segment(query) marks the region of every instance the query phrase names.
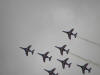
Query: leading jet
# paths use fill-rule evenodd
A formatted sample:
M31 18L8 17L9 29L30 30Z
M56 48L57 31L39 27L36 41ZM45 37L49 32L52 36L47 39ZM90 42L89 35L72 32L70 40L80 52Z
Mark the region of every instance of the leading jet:
M69 53L69 49L67 50L64 48L68 45L62 45L64 46L60 47L55 46L56 48L60 50L60 54L63 55L64 50L67 54Z
M65 58L67 59L61 60L57 59L58 61L62 63L62 67L64 70L66 64L67 66L68 64L69 69L70 68L72 63L67 63L67 62L69 58Z
M55 74L54 71L57 69L55 68L54 68L51 70L44 69L45 71L49 73L49 75L58 75L58 73Z
M81 67L83 75L84 73L85 75L85 70L89 71L87 72L90 73L92 68L90 67L91 68L87 68L88 64L87 62L86 64L85 64L81 66L82 65L76 65L80 67Z
M50 59L48 60L51 61L52 56L48 57L50 56L46 56L51 52L47 52L43 54L41 53L37 53L43 57L43 62L45 62L46 58Z
M32 45L29 45L29 46L25 48L23 47L18 47L24 50L26 55L27 56L28 56L28 52L31 52L32 54L32 56L35 50L30 50L30 49Z
M73 31L75 30L73 28L69 31L61 31L63 32L69 35L68 36L68 37L71 41L71 35L72 35L76 38L77 37L77 33L74 34Z

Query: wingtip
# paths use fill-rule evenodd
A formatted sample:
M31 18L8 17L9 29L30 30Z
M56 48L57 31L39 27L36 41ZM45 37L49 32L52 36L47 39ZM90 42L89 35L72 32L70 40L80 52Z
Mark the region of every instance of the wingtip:
M21 49L23 49L23 47L18 47Z
M56 48L57 48L57 46L53 46Z
M50 53L50 51L47 52Z
M67 32L65 31L61 31L65 33Z
M58 61L60 60L58 59L57 59Z
M40 55L40 53L36 53L39 55Z
M80 67L80 65L78 63L76 66Z
M18 47L21 48L23 47Z
M44 69L42 70L46 71L48 70Z
M55 66L53 69L56 70Z

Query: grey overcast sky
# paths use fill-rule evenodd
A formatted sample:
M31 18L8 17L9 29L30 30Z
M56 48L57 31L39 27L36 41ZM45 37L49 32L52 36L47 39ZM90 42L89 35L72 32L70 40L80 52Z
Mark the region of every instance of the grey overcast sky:
M82 75L81 71L82 70L75 65L78 64L83 64L87 62L85 61L80 59L69 54L69 55L64 54L64 56L60 56L59 51L53 46L61 46L65 44L67 44L68 45L66 49L69 48L71 52L87 59L89 59L95 62L100 64L100 47L92 44L81 39L78 38L74 39L73 37L71 41L68 39L66 34L62 33L62 30L70 30L71 28L75 28L75 32L77 32L78 36L100 43L100 0L0 0L0 75L48 75L48 73L43 70L44 68L49 69L56 67L58 69L54 72L57 72L61 75ZM36 53L41 52L43 53L47 51L51 51L49 55L52 55L53 57L51 62L42 63L42 58ZM63 70L61 64L55 60L58 59L62 59L66 58L69 57L69 62L72 62L72 66L70 69L66 68L67 69ZM30 53L28 57L25 56L24 51L19 48L21 46L25 47L31 44L32 44L32 48L36 50L33 56ZM86 73L86 75L100 75L100 70L97 66L90 63L89 66L93 68L91 73Z

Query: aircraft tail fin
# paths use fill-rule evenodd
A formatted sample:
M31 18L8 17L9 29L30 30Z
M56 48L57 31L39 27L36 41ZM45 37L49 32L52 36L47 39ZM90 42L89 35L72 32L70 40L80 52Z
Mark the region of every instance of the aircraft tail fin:
M89 68L88 71L90 73L92 68Z
M65 51L67 52L66 53L68 54L70 49L69 49Z
M31 50L32 56L35 50L33 50L32 51Z
M70 68L72 63L69 63L68 66Z
M77 37L77 33L73 35L75 36L74 37L76 38Z
M49 59L50 62L52 57L52 56L50 56Z

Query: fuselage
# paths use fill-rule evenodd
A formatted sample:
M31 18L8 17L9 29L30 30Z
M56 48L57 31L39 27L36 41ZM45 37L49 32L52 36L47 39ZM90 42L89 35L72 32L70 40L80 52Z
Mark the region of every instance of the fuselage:
M65 32L69 35L73 35L73 33L69 32Z
M25 51L32 52L32 51L26 48L23 48Z
M42 53L42 57L45 58L49 58L47 55L43 54Z
M84 70L88 70L86 66L79 66Z

